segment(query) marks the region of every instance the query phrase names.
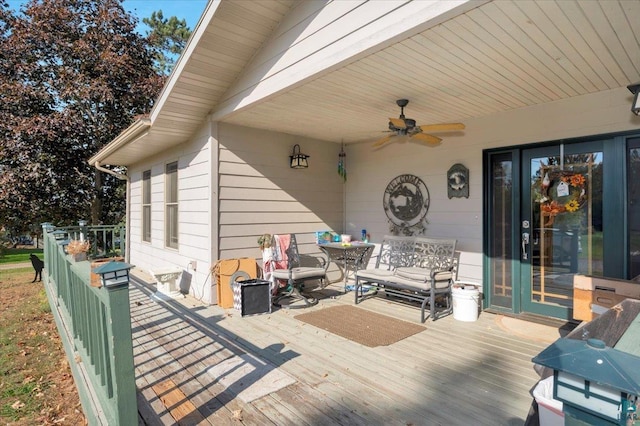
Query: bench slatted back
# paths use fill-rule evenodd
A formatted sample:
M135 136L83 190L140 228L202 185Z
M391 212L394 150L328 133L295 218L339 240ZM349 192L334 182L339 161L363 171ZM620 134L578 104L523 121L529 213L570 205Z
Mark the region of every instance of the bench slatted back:
M415 251L414 250L415 262L413 266L431 269L432 270L447 270L454 267L455 257L455 253L456 239L443 239L420 237L416 237L414 241Z
M376 268L392 270L398 267L413 266L414 250L414 243L415 239L412 237L390 236L385 236L381 245L380 252L376 261Z

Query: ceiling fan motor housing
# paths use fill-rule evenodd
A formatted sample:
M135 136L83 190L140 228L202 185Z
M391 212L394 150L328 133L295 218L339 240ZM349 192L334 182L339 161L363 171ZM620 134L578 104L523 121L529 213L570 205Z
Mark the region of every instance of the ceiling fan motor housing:
M399 119L403 120L406 128L399 128L395 126L392 122L389 122L389 129L393 131L397 132L398 135L406 135L412 133L416 130L416 121L412 119L405 117L404 112L404 107L408 105L409 101L406 99L399 99L395 102L401 109L401 113Z
M402 109L398 119L394 118L389 118L388 128L393 134L384 137L373 144L374 148L380 147L386 144L390 141L404 141L408 139L417 142L425 144L431 147L439 146L442 139L425 131L432 131L439 132L446 131L461 130L465 128L464 124L460 123L444 123L421 126L417 126L416 121L405 117L404 112L404 108L410 102L406 99L397 99L396 104ZM394 136L409 136L409 138L403 138L393 139Z
M397 127L390 121L388 125L389 130L396 132L400 135L405 135L419 129L416 126L416 121L412 119L408 119L401 116L400 118L405 122L405 128L401 128Z

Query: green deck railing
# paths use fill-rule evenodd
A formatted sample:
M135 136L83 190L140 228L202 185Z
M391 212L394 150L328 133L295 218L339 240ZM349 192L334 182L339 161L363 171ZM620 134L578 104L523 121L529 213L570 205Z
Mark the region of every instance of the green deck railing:
M62 234L49 226L44 233L44 244L45 271L43 278L47 294L80 396L84 413L90 425L138 425L130 311L129 286L111 288L91 286L91 261L74 262L71 256L65 253L67 239L59 238ZM118 235L124 241L124 233L101 226L78 229L65 228L64 232L73 238L80 236L74 232L84 232L83 237L90 235L112 235ZM111 253L118 254L118 250Z
M100 258L118 256L124 256L125 252L125 227L121 225L111 226L107 225L55 227L47 223L43 225L43 234L50 233L62 244L67 244L71 240L87 240L92 244L88 253L89 258Z

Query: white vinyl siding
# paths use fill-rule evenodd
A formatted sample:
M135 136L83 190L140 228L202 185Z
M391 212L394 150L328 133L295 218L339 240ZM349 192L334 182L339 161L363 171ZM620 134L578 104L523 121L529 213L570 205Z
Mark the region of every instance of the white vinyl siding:
M315 231L332 230L342 234L343 222L343 182L337 172L339 144L243 127L221 124L219 128L220 151L219 174L219 259L247 257L261 258L257 242L259 236L266 233L273 234L296 233L301 252L310 264L321 253L315 243ZM302 152L310 156L308 169L291 169L289 159L294 144L299 144Z
M217 192L210 187L211 167L211 152L218 149L211 150L211 125L205 122L193 138L181 145L179 149L171 150L158 155L145 158L145 162L128 167L131 178L130 262L143 271L153 271L162 267L175 266L185 269L184 277L189 277L188 292L201 300L211 304L211 279L209 275L209 266L212 262L212 242L211 219L217 216L214 210L216 204L212 202L212 195ZM143 198L144 175L145 171L150 171L150 226L151 242L143 241ZM174 207L171 219L167 222L167 204L170 200ZM176 177L169 187L170 178L166 171L169 165L175 172L172 177ZM169 247L166 243L168 239L173 239L176 247ZM182 290L187 291L186 284Z
M168 163L165 168L165 244L167 247L177 249L179 240L178 235L178 162Z
M143 172L142 187L142 222L141 226L142 230L142 241L147 242L151 242L151 170L147 170Z

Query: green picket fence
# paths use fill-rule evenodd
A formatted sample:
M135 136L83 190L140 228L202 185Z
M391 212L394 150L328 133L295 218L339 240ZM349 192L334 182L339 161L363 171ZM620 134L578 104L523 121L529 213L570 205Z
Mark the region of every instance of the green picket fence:
M91 285L91 260L76 262L64 252L68 239L59 237L63 234L51 227L44 229L44 247L45 269L43 277L47 294L80 396L84 413L90 424L125 425L137 425L138 421L132 340L129 294L128 285L116 287L96 287ZM84 232L83 237L90 235L110 235L102 241L116 241L116 236L123 241L125 233L113 226L111 230L102 227L65 228L66 237L79 238L79 232ZM123 245L116 247L118 251L110 250L114 254L122 253ZM109 247L99 249L107 254Z

